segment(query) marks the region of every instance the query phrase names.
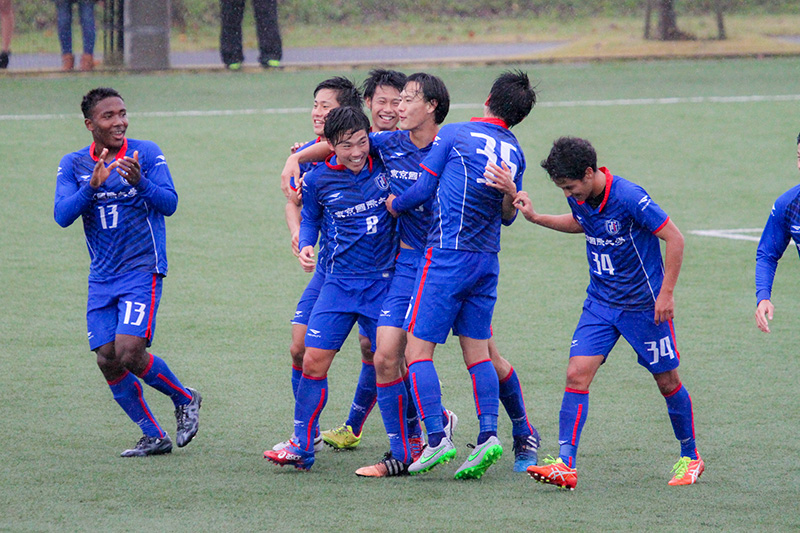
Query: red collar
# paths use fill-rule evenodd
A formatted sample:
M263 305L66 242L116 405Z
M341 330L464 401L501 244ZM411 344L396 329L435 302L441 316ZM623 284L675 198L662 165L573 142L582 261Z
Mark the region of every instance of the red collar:
M507 124L503 120L498 118L482 117L473 117L469 122L482 122L489 123L508 129Z
M332 164L332 160L336 153L331 153L325 160L325 164L331 169L339 171L350 170L342 164ZM373 161L371 155L368 155L368 163L367 161L369 172L372 172L373 165Z
M115 161L121 159L125 156L127 150L128 144L128 140L129 139L125 138L122 146L117 153L115 157ZM90 146L90 155L93 161L97 162L100 158L95 155L95 151L96 145L94 141Z
M605 190L603 199L597 210L598 213L602 212L608 200L610 194L610 190L613 182L613 176L609 170L605 167L601 167L598 169L604 173L606 182L605 186ZM580 202L581 205L586 202Z

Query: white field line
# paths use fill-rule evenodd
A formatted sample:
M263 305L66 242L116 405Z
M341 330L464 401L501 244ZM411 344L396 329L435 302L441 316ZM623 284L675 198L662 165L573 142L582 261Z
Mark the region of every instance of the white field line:
M540 102L537 107L553 108L558 107L592 107L666 105L712 103L748 103L771 102L800 101L800 94L795 95L765 95L731 96L685 97L628 99ZM188 117L237 116L246 115L301 114L310 112L310 108L264 108L258 109L161 111L151 112L130 113L134 117L157 118ZM79 114L44 114L10 115L4 114L0 116L0 121L20 121L59 120L81 118ZM451 109L481 109L483 104L452 104Z
M721 238L736 240L741 240L757 242L759 241L762 230L761 228L740 228L742 229L694 230L688 232L695 235L710 237Z

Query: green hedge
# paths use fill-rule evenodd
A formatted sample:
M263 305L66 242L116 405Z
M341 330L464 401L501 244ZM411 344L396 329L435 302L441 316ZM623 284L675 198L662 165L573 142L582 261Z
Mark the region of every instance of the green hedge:
M627 16L643 14L645 0L596 0L589 2L581 0L279 0L280 20L285 24L328 24L332 22L349 23L365 22L370 23L394 20L417 20L421 17L429 19L460 17L500 18L504 17L537 16L559 18L589 16ZM173 27L219 25L219 0L172 0ZM20 31L42 30L55 27L55 8L53 0L15 0L14 5L17 16L17 26ZM726 12L798 13L797 0L722 0L727 7ZM678 15L696 12L706 12L715 0L675 0ZM98 21L102 15L98 7Z

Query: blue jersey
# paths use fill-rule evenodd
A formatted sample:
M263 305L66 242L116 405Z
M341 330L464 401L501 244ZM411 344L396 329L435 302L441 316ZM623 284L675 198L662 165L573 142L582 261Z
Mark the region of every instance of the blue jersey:
M654 234L664 227L670 218L649 196L643 188L627 180L611 174L606 168L601 167L606 177L605 196L598 208L592 208L587 202L578 202L569 196L568 201L574 217L581 225L585 233L587 257L590 270L590 283L587 291L588 299L610 307L631 310L644 310L653 309L663 281L664 271L659 240Z
M515 137L500 119L474 118L469 122L455 123L442 127L429 153L421 163L422 168L426 171L415 186L394 201L393 206L398 211L405 211L418 205L435 194L433 206L433 218L427 242L428 247L480 252L499 252L501 223L509 225L514 219L502 220L503 193L486 185L486 180L483 176L488 161L499 164L502 159L511 170L517 191L521 190L522 178L526 166L524 155Z
M89 280L100 281L131 271L141 271L167 275L165 218L176 211L178 199L164 155L156 144L149 141L126 139L116 158L131 156L137 150L141 171L141 181L132 187L114 168L105 183L95 190L89 184L97 159L94 155L95 144L63 157L58 170L54 206L54 218L61 226L67 227L80 216L83 220L86 241L91 260Z
M423 173L420 164L423 159L430 151L432 143L420 150L410 139L410 134L406 131L370 133L370 142L372 150L382 161L388 174L391 193L399 197L414 184ZM397 228L400 240L415 250L422 251L425 247L432 218L432 202L428 201L415 208L404 213L397 219Z
M783 194L777 199L772 208L757 249L755 278L757 303L765 299L771 299L771 291L778 263L792 238L800 254L800 209L800 185L797 185Z
M389 193L389 187L383 166L370 158L357 175L341 165L336 164L335 156L331 155L325 163L318 166L304 177L302 218L299 243L300 249L314 245L321 228L326 231L330 258L325 266L325 274L337 277L362 278L385 278L391 275L396 249L394 235L394 221L384 205Z

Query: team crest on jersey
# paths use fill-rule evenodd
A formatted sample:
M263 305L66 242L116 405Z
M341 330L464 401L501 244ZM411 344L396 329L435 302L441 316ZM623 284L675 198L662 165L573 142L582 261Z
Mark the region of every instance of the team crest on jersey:
M614 219L610 219L605 222L605 228L609 235L615 235L619 233L621 226L620 222Z
M389 190L389 183L388 179L384 173L379 173L374 179L375 182L378 188L382 190Z

